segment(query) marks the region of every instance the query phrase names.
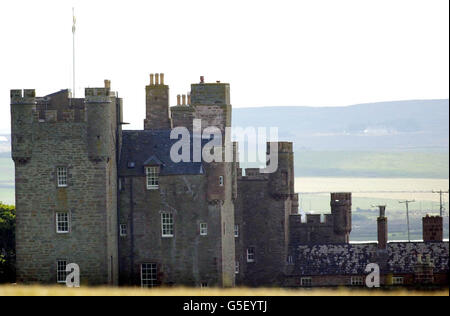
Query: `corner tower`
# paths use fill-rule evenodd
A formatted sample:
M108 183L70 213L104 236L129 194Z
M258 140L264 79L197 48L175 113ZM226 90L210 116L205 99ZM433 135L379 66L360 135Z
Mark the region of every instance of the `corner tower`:
M337 242L344 243L349 243L350 238L350 234L352 226L352 210L351 212L352 204L352 197L351 193L331 193L331 201L330 203L334 226L334 231L338 238Z

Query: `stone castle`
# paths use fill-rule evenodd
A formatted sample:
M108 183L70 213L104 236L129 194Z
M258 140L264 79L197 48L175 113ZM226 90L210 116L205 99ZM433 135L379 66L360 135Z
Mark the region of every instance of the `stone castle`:
M164 74L152 74L146 90L146 114L143 130L123 130L123 101L112 89L108 79L102 88L85 88L85 98L72 98L68 89L43 97L36 97L34 90L11 90L12 156L15 163L17 226L16 231L17 281L27 283L65 283L67 263L77 263L80 267L82 284L144 286L177 285L213 287L254 286L308 286L314 284L313 277L331 280L327 285L351 284L350 278L365 274L362 265L346 274L319 268L322 260L330 265L329 255L336 259L338 249L344 259L352 250L366 253L367 262L377 260L384 264L386 275L390 273L387 240L380 231L379 242L383 247L369 245L365 248L350 245L351 219L351 193L331 193L331 215L309 215L305 221L298 211L298 196L294 190L293 143L281 142L274 144L278 151L278 170L272 174L261 173L259 169L245 169L245 176L236 159L232 162L172 162L169 151L176 141L170 138L171 129L184 126L192 132L194 119L202 119L202 128L213 126L223 131L231 126L232 110L229 84L217 82L192 84L190 94L177 97L177 106L169 106L169 87L164 83ZM408 253L414 256L409 267L422 261L416 256L438 254L438 260L445 261L439 249L446 249L447 262L434 273L448 272L448 243L442 243L442 226L433 222L426 227L432 242L409 248ZM238 145L233 143L233 157L238 156ZM379 229L384 222L387 235L387 222L380 216ZM326 251L314 248L326 245ZM342 278L330 277L338 273Z

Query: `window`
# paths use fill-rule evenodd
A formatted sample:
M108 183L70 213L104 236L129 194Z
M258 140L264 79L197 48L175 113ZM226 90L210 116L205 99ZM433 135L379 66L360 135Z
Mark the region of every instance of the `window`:
M69 233L69 214L66 212L60 212L56 213L56 232L59 234L64 234Z
M145 264L141 264L141 286L144 287L153 287L157 285L157 265L154 263L143 263Z
M235 274L239 274L240 272L240 265L239 261L236 261L235 264Z
M66 260L58 260L57 263L57 283L66 283L66 278L67 274L66 270L67 262Z
M364 278L360 276L353 276L355 277L351 277L351 285L354 286L364 286Z
M251 247L247 249L247 262L252 263L250 262L255 262L255 248L253 247Z
M219 186L224 186L224 177L223 176L219 176Z
M146 174L147 190L157 190L159 187L159 167L146 167Z
M393 285L403 285L404 283L404 277L393 277Z
M125 224L120 224L120 236L123 237L127 236L127 225Z
M208 288L208 283L206 282L202 282L201 284L201 288Z
M287 263L291 265L294 264L293 256L289 255L291 256L288 256L287 261Z
M207 236L208 232L207 225L207 223L200 223L200 235L203 236Z
M234 230L234 237L237 238L239 237L239 225L235 225Z
M67 168L65 167L58 167L57 170L57 183L58 187L67 187Z
M174 229L173 227L174 225L173 214L169 213L163 213L161 214L162 230L162 237L173 237L174 233Z
M312 278L310 277L305 277L301 278L301 286L304 287L311 287L312 285Z

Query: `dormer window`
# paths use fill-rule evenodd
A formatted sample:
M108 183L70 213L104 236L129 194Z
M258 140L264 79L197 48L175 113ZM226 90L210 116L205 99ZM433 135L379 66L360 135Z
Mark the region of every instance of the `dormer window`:
M159 167L157 166L150 166L145 168L146 172L146 178L147 190L155 190L159 189Z

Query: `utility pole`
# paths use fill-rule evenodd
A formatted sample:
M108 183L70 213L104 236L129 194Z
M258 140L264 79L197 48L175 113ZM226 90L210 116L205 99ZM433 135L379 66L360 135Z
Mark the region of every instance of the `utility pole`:
M447 194L449 193L448 189L447 191L443 191L441 190L437 191L433 190L432 193L436 193L440 195L440 216L443 217L443 209L444 211L443 202L443 194Z
M410 228L409 211L409 203L412 203L416 201L414 200L407 200L403 201L399 201L400 204L404 204L406 205L407 219L408 238L408 242L411 242L410 235Z

